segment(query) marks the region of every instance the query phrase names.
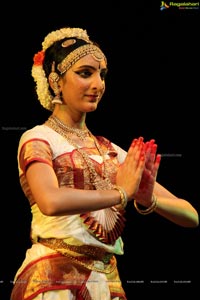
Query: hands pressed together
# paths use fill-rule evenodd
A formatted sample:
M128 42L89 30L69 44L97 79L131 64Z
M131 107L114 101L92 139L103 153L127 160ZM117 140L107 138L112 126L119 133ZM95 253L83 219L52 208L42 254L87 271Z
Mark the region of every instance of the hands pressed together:
M137 139L134 139L128 151L125 161L121 165L118 171L116 178L116 184L122 187L126 191L127 195L129 201L133 199L143 206L148 207L152 204L153 198L153 193L154 185L156 181L157 173L160 165L161 155L157 153L157 145L153 139L149 141L145 142L142 136Z

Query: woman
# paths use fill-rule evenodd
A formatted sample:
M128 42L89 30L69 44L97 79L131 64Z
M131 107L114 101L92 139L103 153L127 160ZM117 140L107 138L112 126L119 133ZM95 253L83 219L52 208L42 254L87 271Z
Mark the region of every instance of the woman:
M64 300L94 300L127 299L119 277L115 255L123 255L123 243L121 235L125 225L125 209L128 201L133 201L137 211L142 214L157 213L180 226L189 227L197 227L199 222L197 211L189 202L174 195L156 181L161 156L157 152L157 146L154 140L145 142L142 137L133 140L132 144L127 152L104 137L93 135L86 125L86 114L96 110L105 90L105 79L107 72L107 62L106 57L98 45L90 40L86 31L80 28L62 28L48 34L42 44L42 50L35 55L32 70L32 75L35 81L38 98L42 106L51 112L49 119L42 125L38 125L22 134L19 144L18 158L20 181L23 190L30 203L32 215L31 231L32 247L28 249L24 261L15 276L15 283L10 300L29 300L33 299Z

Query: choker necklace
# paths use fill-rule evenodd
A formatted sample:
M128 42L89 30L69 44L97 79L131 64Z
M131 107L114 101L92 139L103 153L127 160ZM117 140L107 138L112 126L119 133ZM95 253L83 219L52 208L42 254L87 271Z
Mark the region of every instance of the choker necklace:
M54 121L58 126L59 127L63 130L67 131L68 133L75 134L82 140L83 140L89 135L89 131L86 127L86 129L80 129L69 126L65 124L59 119L56 116L52 115L49 118L49 119Z

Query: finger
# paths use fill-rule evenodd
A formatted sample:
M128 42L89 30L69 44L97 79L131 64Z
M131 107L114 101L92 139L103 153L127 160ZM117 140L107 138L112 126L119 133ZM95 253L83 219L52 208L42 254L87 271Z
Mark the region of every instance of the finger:
M136 142L134 141L135 142L131 145L132 151L133 152L129 151L132 153L132 159L133 159L138 162L139 162L141 158L142 162L145 158L144 144L143 139L141 136Z
M152 171L153 166L155 159L157 148L157 144L153 143L156 141L152 139L152 140L146 143L146 148L145 146L146 152L146 168L151 171Z
M161 155L159 154L157 154L155 160L154 166L152 172L152 174L156 180L157 175L161 160Z
M145 155L143 138L138 138L140 139L134 139L129 149L125 160L123 164L124 165L126 165L127 172L129 170L130 172L134 171L140 166L140 162L143 162L141 163L143 166L145 159Z

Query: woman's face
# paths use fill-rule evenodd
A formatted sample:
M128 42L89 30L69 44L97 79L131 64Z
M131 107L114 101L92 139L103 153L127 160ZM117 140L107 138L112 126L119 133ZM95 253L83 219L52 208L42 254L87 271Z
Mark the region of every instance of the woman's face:
M107 72L107 68L105 60L97 61L90 53L79 60L67 71L63 77L60 82L60 86L62 94L62 98L67 107L73 111L84 112L90 112L96 110L97 106L103 95L105 90L105 77Z

